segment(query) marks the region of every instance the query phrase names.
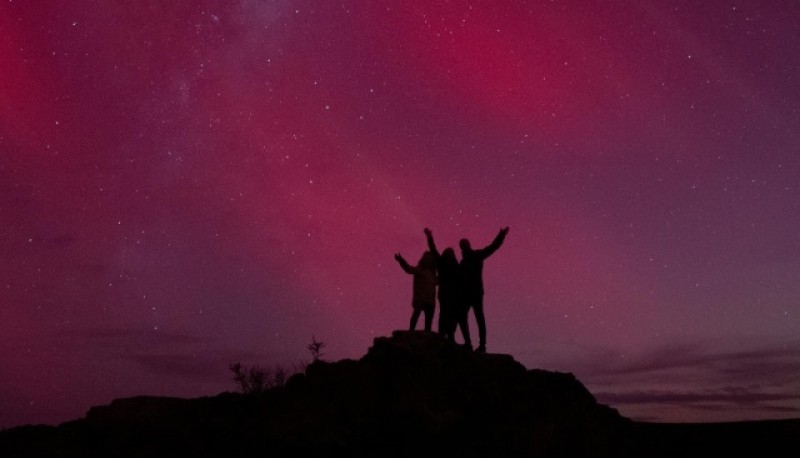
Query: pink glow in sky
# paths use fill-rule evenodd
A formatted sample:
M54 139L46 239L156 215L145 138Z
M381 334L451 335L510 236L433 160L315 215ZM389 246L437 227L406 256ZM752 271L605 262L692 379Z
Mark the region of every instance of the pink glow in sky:
M327 2L275 0L141 2L64 0L4 3L0 8L0 229L0 428L27 423L56 423L82 416L90 406L133 394L200 396L234 389L227 363L294 365L310 358L305 348L313 336L325 342L326 359L360 358L375 338L405 327L411 312L411 282L392 259L396 251L415 261L426 247L422 228L430 227L442 249L468 237L476 247L488 244L502 226L512 228L503 247L485 263L488 351L509 353L528 367L573 372L601 401L638 420L709 421L800 417L800 320L800 8L789 1L667 1Z

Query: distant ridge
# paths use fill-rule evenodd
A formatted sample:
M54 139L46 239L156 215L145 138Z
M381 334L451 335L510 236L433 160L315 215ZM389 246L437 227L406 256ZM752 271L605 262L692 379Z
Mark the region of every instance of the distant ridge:
M780 422L781 427L762 426L761 435L771 439L770 445L759 444L753 428L739 425L738 437L725 437L725 425L674 425L638 424L623 417L613 409L600 404L572 374L527 369L508 355L473 353L451 343L434 333L397 331L390 337L378 337L362 359L311 363L303 374L293 375L285 385L260 395L225 393L212 397L189 399L142 397L119 399L106 406L93 407L84 418L53 427L27 426L0 432L0 457L77 457L98 456L212 457L233 456L508 457L515 456L579 457L703 456L699 453L737 450L725 445L739 442L736 447L784 445L798 449L800 422Z

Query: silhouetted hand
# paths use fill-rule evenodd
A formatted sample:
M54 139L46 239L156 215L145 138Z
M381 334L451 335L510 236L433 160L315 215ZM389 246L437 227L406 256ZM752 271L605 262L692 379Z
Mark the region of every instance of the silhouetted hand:
M432 236L432 232L429 228L425 228L424 231L424 233L428 236Z
M401 262L403 259L400 253L396 253L394 256L395 259L399 262Z
M509 231L510 228L509 227L505 227L500 230L500 233L505 236Z

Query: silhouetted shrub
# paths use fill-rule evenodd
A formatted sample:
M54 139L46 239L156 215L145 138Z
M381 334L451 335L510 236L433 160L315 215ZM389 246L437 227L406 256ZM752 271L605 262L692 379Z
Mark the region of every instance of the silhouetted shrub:
M273 387L284 386L289 375L287 370L283 367L279 365L276 365L272 374L271 385Z
M282 386L285 384L290 374L282 365L275 365L273 369L265 368L259 365L255 365L247 367L237 362L229 365L229 369L234 373L233 379L238 385L242 393L247 394L258 394L263 393L269 389Z
M315 337L312 334L312 343L307 346L307 348L311 354L314 361L318 361L324 354L321 350L325 345L325 343L321 341L316 341Z

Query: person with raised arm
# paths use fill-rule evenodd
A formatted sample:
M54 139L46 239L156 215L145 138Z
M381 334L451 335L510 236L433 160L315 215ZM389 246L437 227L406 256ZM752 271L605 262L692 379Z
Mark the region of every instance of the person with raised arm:
M412 266L402 257L400 253L395 254L395 258L405 272L409 274L413 275L413 287L412 306L413 310L410 322L409 330L414 331L416 327L420 314L424 313L424 327L425 331L431 331L433 318L435 310L436 288L437 278L434 263L434 256L430 251L424 252L416 266Z
M479 345L475 352L486 353L486 327L483 304L484 288L482 275L484 261L501 247L509 230L509 226L501 229L491 244L481 249L473 249L469 240L465 239L460 240L459 244L462 254L462 259L459 265L460 273L462 297L467 308L472 308L477 322L479 337Z
M468 308L460 297L459 265L454 250L448 247L440 254L435 244L431 229L425 228L424 232L426 236L429 250L433 254L438 275L439 323L439 333L454 343L455 339L456 326L460 327L465 347L472 349L470 334L467 319Z

